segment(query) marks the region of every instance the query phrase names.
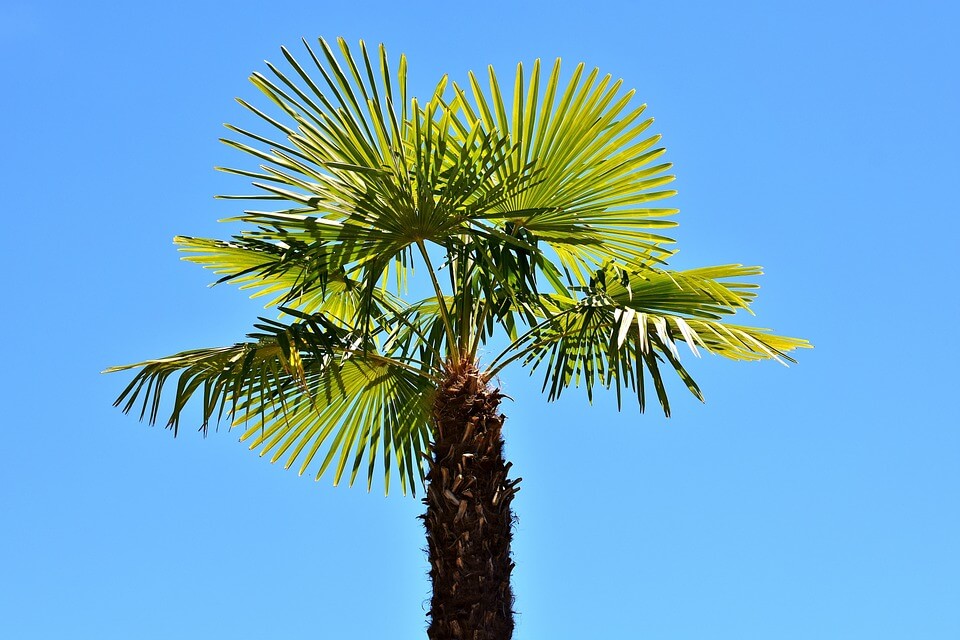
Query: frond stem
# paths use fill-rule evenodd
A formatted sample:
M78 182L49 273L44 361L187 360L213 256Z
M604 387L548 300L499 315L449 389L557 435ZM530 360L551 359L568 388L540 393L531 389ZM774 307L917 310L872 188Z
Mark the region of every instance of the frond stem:
M432 345L420 329L415 325L404 317L403 313L398 313L389 317L397 319L409 328L422 340L424 345L436 356L438 363L442 363L444 360L443 356L439 350ZM390 331L391 335L394 333Z
M467 356L474 359L476 352L476 347L479 341L475 342L467 332L471 330L472 326L471 322L473 301L472 290L470 283L470 279L475 268L475 263L469 257L465 257L464 271L462 277L462 285L460 293L460 301L461 305L460 316L460 346L461 352L466 351Z
M484 299L483 303L479 305L479 309L477 314L476 333L471 344L470 349L470 354L476 354L479 348L481 339L483 334L483 323L485 322L488 306L486 299Z
M576 305L560 313L551 316L536 325L512 342L510 345L494 358L484 374L484 379L489 380L511 363L525 355L526 351L521 351L505 360L498 365L497 362L512 350L519 349L520 345L530 336L549 323L579 309L581 305Z
M373 361L395 366L402 368L421 377L431 381L436 384L440 384L443 381L439 377L431 374L426 371L422 370L390 357L368 353L363 356Z
M445 298L437 280L436 275L427 251L422 240L417 240L416 243L424 260L432 282L438 301L438 307L445 329L448 343L452 358L459 363L460 355L457 341L447 312Z

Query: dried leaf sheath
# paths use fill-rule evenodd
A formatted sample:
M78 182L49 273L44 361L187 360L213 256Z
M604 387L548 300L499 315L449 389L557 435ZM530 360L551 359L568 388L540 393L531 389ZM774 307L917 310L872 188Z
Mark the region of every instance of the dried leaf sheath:
M519 480L508 481L509 463L504 462L501 430L504 418L498 411L501 394L487 385L475 366L467 365L450 372L438 391L433 406L435 431L427 477L429 486L423 502L428 506L423 519L427 533L430 571L433 587L428 635L431 640L504 640L511 638L514 627L510 578L513 567L510 554L513 518L511 505Z

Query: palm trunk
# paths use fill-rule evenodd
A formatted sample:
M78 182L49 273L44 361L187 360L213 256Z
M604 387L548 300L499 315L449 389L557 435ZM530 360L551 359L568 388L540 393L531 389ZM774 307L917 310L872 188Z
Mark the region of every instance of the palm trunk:
M504 418L498 411L501 394L487 385L472 364L451 371L438 390L433 409L435 431L425 502L427 509L423 518L427 534L433 591L428 632L429 640L510 640L513 632L513 597L510 580L513 563L510 556L513 518L510 506L519 481L507 481L510 464L504 462L501 429Z

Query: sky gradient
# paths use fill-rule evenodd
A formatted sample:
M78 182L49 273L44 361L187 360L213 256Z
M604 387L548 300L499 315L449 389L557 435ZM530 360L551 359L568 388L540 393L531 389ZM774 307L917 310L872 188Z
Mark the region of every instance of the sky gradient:
M8 240L0 258L5 276L4 458L0 474L0 633L9 638L423 638L429 590L419 500L314 482L257 457L223 427L205 439L185 425L179 438L110 407L129 377L99 374L107 366L241 340L263 308L228 286L207 289L213 274L177 260L173 235L226 236L231 229L217 223L237 206L210 198L243 185L211 168L238 161L238 155L216 140L245 115L233 96L260 101L246 77L304 36L366 40L409 55L411 93L426 96L443 72L458 80L492 63L506 79L517 62L562 57L568 72L578 60L622 78L653 115L677 177L679 268L736 262L765 266L755 324L810 339L817 349L799 352L796 367L683 357L708 400L701 405L674 380L672 419L627 405L619 414L612 392L589 404L581 390L548 405L538 381L515 367L504 373L507 455L523 480L514 548L519 640L558 638L951 640L960 637L960 435L956 413L958 233L956 194L960 129L958 10L948 2L725 3L594 3L576 10L544 2L464 4L367 3L355 9L321 3L161 3L130 7L8 0L0 9L2 180Z

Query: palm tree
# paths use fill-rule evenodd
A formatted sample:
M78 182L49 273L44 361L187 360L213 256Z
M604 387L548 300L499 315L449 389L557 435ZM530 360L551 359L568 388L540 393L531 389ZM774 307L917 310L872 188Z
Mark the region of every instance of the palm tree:
M760 268L729 265L678 271L667 269L672 240L662 235L676 210L651 206L675 193L662 188L673 179L643 106L629 106L633 91L621 93L621 82L579 66L562 82L559 59L542 79L539 60L528 71L518 64L512 97L505 99L491 67L487 88L471 73L463 86L442 77L430 98L421 102L407 94L405 57L393 68L382 45L372 58L361 41L357 57L340 38L338 55L322 38L316 50L304 41L309 62L304 66L283 48L287 71L269 64L270 76L255 73L250 81L272 101L271 112L239 102L274 130L274 138L227 125L237 137L223 142L259 160L259 169L222 169L254 180L256 195L228 196L271 203L236 217L245 230L228 240L177 237L186 259L214 270L221 278L266 297L280 319L261 318L248 340L224 347L194 350L109 370L139 369L116 403L153 423L158 418L165 381L179 374L166 424L176 435L187 400L201 395L202 430L225 415L260 456L353 485L363 467L368 491L379 474L387 492L395 479L405 494L425 484L425 522L433 588L428 635L434 639L503 639L512 637L511 500L519 488L503 458L501 395L493 381L512 362L540 371L551 401L569 387L583 385L589 398L597 384L634 394L643 411L649 381L666 416L670 411L662 367L673 369L691 392L702 399L698 386L681 363L677 342L736 360L783 359L806 341L724 321L724 317L749 308ZM416 268L427 274L429 282L407 284ZM500 353L481 363L480 353Z

